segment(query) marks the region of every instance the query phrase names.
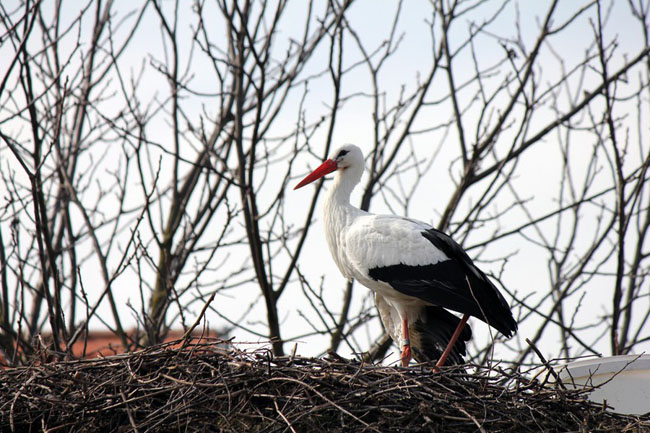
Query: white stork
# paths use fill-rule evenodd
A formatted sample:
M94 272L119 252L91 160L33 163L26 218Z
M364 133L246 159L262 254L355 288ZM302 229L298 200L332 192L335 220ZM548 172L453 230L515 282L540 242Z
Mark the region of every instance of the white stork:
M346 278L356 280L373 291L382 322L392 338L402 348L401 357L402 365L407 366L413 355L418 362L438 360L437 366L444 365L447 355L452 363L462 363L465 352L465 342L471 338L471 329L465 325L469 316L477 317L509 338L518 328L507 303L495 286L481 270L477 268L463 249L447 235L420 221L391 215L377 215L363 211L351 205L349 200L352 190L360 181L364 168L364 157L358 146L346 145L333 152L332 156L301 181L294 189L300 188L336 170L333 184L327 193L324 205L324 224L327 242L335 263ZM461 320L444 308L464 314Z

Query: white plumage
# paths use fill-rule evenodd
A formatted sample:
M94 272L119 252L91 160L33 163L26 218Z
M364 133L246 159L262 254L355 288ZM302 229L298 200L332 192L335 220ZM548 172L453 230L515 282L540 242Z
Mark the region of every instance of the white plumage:
M496 288L476 266L458 244L443 233L420 221L389 215L374 215L352 206L349 201L352 190L360 181L364 168L363 154L356 145L346 145L335 151L331 157L298 184L295 190L333 171L337 172L324 202L324 223L327 242L335 263L346 278L355 280L374 291L376 303L382 322L394 341L402 347L402 363L407 366L412 353L419 362L439 359L439 366L446 360L443 351L448 342L450 361L460 363L465 352L465 343L471 336L471 330L464 325L469 315L476 316L509 337L517 328L507 303ZM443 308L451 309L466 315L462 321ZM460 338L457 342L451 335L455 329Z

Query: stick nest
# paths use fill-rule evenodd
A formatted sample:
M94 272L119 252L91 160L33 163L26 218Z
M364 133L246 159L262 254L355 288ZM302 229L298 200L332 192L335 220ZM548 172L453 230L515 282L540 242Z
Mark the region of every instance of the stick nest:
M463 432L650 431L650 418L616 414L584 399L584 392L569 390L506 369L472 366L444 368L436 374L428 365L404 368L378 366L331 356L325 359L294 357L273 357L268 350L227 350L215 343L188 344L182 346L168 344L133 353L92 360L57 362L0 370L0 427L2 431L139 432L255 431L274 432L340 431L351 432Z

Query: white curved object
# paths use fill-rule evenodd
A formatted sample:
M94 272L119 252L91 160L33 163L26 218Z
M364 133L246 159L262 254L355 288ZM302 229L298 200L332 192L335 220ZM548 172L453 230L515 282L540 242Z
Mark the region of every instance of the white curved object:
M614 412L639 415L650 412L650 355L626 355L588 359L572 362L556 368L560 378L567 387L582 388L596 387L589 394L589 399L594 402L599 403L606 401L607 405L613 407Z

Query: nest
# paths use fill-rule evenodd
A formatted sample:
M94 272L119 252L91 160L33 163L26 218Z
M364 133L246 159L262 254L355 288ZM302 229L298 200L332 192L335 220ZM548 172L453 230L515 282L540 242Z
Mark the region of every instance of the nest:
M506 369L471 366L447 368L435 373L429 366L402 368L379 366L332 356L322 359L295 357L273 357L268 350L227 350L215 343L185 344L180 347L172 343L133 353L92 360L57 362L0 370L0 421L2 431L53 431L178 432L215 431L234 432L253 431L276 432L338 431L355 432L427 432L450 431L457 432L650 431L650 418L615 414L584 399L584 392L566 389Z

